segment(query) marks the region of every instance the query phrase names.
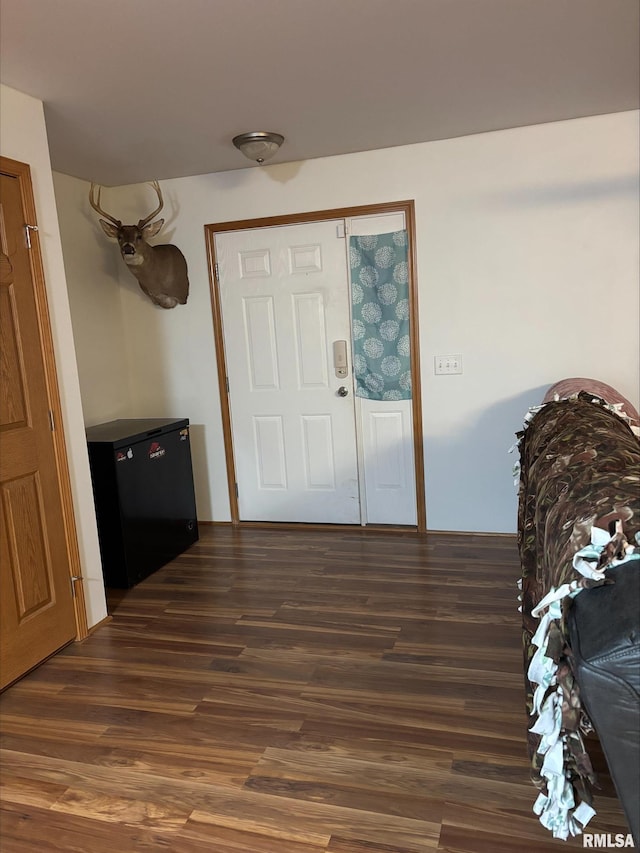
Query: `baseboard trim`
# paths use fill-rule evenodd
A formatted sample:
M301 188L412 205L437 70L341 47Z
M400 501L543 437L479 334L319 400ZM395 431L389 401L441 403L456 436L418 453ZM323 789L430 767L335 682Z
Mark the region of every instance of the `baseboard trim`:
M92 634L111 621L113 617L111 615L107 615L106 617L88 629L87 637L91 636ZM79 642L83 642L86 637L78 641Z
M325 530L351 532L355 531L366 532L372 531L394 533L402 532L419 534L426 536L432 534L467 537L474 536L512 539L516 538L517 533L510 533L479 531L459 531L428 529L421 533L415 525L379 525L375 524L361 525L351 525L281 522L241 521L237 523L226 521L198 520L198 525L205 527L232 527L238 530L247 529L300 530Z

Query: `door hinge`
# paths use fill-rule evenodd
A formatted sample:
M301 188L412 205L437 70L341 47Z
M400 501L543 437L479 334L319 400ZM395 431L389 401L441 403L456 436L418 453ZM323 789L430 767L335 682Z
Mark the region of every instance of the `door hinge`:
M233 485L235 486L235 491L236 499L238 499L239 495L238 485L237 482Z
M75 598L76 596L75 587L75 583L82 580L82 576L71 576L70 579L72 597Z
M227 393L229 393L229 380L228 376L225 377L225 381L226 389Z
M52 410L49 410L48 413L49 417L50 429L52 432L55 431L55 425L54 414Z
M219 267L218 262L214 263L214 277L217 282L219 282Z
M25 231L25 235L26 247L30 250L32 246L31 241L31 231L38 232L38 226L26 224L24 226Z

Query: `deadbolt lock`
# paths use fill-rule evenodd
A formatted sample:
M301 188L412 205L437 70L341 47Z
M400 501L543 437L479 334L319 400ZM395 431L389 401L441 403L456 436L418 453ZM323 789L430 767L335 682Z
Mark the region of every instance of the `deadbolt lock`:
M334 367L335 375L338 379L343 379L347 377L348 373L347 342L346 340L336 340L333 344Z

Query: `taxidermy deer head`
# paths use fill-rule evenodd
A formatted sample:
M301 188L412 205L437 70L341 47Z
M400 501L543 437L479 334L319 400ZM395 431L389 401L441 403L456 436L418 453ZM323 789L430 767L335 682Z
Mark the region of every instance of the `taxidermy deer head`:
M164 218L150 222L163 208L163 198L158 182L154 181L151 185L158 196L159 206L151 213L135 225L123 225L121 221L107 213L100 207L101 188L92 183L89 200L92 208L107 219L99 219L103 230L108 237L117 238L122 256L130 272L136 277L143 292L156 304L164 308L173 308L178 304L186 304L189 288L186 261L182 253L175 245L165 244L152 246L147 241L157 235L164 223Z

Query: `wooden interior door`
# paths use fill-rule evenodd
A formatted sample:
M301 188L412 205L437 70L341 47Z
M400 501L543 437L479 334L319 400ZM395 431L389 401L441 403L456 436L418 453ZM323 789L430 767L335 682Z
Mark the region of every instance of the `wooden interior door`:
M71 567L53 429L53 408L47 361L54 357L45 347L44 322L48 333L48 315L43 316L43 283L36 280L36 264L27 243L25 223L35 224L25 210L25 186L31 192L28 167L2 158L0 168L0 543L0 688L9 684L76 637L77 628L71 579Z

